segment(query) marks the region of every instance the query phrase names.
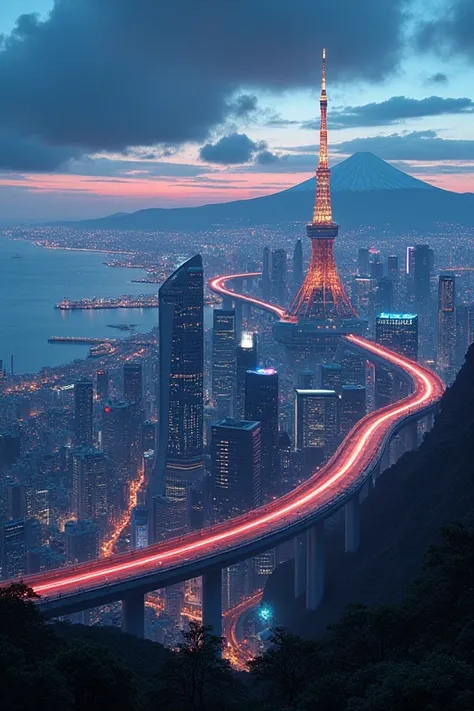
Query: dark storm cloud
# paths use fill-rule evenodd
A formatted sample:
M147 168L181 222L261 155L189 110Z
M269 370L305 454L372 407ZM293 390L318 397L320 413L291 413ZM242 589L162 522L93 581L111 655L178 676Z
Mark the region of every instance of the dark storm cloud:
M76 147L85 152L105 150L120 151L129 146L179 145L187 141L207 141L210 131L236 114L235 98L243 88L279 90L315 85L319 64L318 54L324 43L328 48L330 81L360 79L379 80L397 66L403 40L405 0L392 0L387 4L376 0L333 0L324 4L309 0L200 0L162 0L57 0L48 19L41 23L32 15L22 16L0 53L0 128L23 136L36 135L47 144ZM249 104L241 99L240 110L247 113ZM354 27L364 27L364 32L354 31Z
M418 29L418 44L422 49L432 51L447 57L454 55L460 55L474 63L474 2L470 0L447 0L437 6L438 11L434 18L423 23Z
M267 145L264 141L256 142L250 139L246 134L240 133L233 133L222 137L215 143L208 143L201 147L200 152L200 159L206 162L227 165L240 164L244 164L254 160L263 164L271 162L270 156L274 155L267 149Z
M73 158L80 155L81 151L77 147L50 145L44 141L33 136L20 137L14 133L0 130L0 168L4 170L40 172L54 170L60 166L66 167Z
M437 72L428 78L427 83L438 84L438 85L445 84L448 82L448 78L446 74L441 72Z
M417 160L421 161L466 160L474 160L474 140L465 140L445 139L438 137L435 131L428 130L405 133L354 139L333 145L331 150L349 155L359 151L369 151L386 160Z
M409 119L449 114L470 113L474 112L474 102L468 98L444 98L436 96L427 97L420 100L401 96L397 96L381 102L375 102L359 106L350 106L333 110L329 122L330 128L339 129L351 127L364 127L389 125ZM301 127L313 130L319 126L319 119L302 122Z

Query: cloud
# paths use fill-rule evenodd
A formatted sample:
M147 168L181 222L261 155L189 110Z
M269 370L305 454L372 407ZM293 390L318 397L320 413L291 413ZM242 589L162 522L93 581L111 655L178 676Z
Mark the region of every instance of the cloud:
M418 28L417 38L419 47L424 50L432 51L445 57L451 58L454 54L474 62L474 47L473 38L474 16L474 3L470 0L448 0L435 6L438 11L431 19L420 24Z
M20 137L14 133L0 130L0 169L16 171L46 172L54 170L60 166L66 168L68 163L74 158L79 156L81 152L77 147L50 145L35 136Z
M333 145L332 150L345 154L350 154L360 151L369 151L386 160L440 161L447 160L474 160L474 140L461 140L439 138L435 131L427 130L393 134L386 136L378 136L363 138L358 138Z
M441 72L437 72L428 78L427 83L440 84L445 84L448 82L448 78L446 74Z
M466 97L460 98L444 98L436 96L431 96L420 100L401 96L396 96L382 102L375 102L359 106L350 106L333 110L329 120L329 126L334 129L391 125L409 119L450 114L474 113L474 101ZM308 129L316 129L319 125L319 119L302 122L301 127Z
M235 99L230 105L231 112L235 117L240 118L245 117L249 114L257 110L258 99L255 95L243 94Z
M267 149L267 145L264 141L256 142L251 139L245 134L235 132L231 134L223 136L215 143L208 143L201 147L199 154L201 159L206 162L226 165L243 164L248 163L254 160L262 165L266 164L279 159Z
M242 88L252 92L261 89L276 91L313 86L317 73L319 47L327 46L331 81L380 80L397 67L404 39L404 0L382 3L378 0L335 0L323 4L308 0L226 0L178 0L172 3L153 0L57 0L45 22L32 15L21 16L13 33L4 38L0 57L0 130L16 133L19 138L35 136L47 146L66 146L70 153L108 151L119 152L130 146L178 145L207 141L212 132L228 120L252 111L252 101L242 99ZM354 32L356 26L364 27L364 32Z

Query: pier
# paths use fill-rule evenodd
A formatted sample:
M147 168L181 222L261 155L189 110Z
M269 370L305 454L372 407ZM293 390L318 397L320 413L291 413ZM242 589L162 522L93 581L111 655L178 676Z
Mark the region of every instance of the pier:
M105 338L83 337L54 336L53 336L48 339L48 343L63 343L71 345L73 344L82 345L99 345L104 344L115 345L118 341L118 339Z
M159 306L158 295L145 295L141 294L137 296L127 295L123 295L116 298L98 297L79 299L81 300L71 300L66 298L56 304L53 308L61 310L84 310L107 309L120 309L118 308L135 309L156 308Z

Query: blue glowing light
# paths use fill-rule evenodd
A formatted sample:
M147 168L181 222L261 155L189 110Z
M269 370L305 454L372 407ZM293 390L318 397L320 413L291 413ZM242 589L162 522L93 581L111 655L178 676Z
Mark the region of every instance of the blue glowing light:
M265 622L269 622L272 618L273 614L272 615L272 610L266 605L264 605L260 607L259 614L261 619Z

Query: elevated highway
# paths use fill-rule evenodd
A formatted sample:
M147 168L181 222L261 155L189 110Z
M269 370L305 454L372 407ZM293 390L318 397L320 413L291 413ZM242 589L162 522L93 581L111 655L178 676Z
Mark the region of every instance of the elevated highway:
M359 336L349 335L346 340L365 355L401 372L412 381L412 393L404 399L367 415L357 423L328 462L304 483L289 493L240 517L139 550L112 556L108 558L23 578L40 597L38 603L47 619L119 600L123 601L124 630L143 636L143 614L145 593L198 576L203 575L203 619L205 624L211 624L218 634L221 630L221 569L261 553L291 539L295 540L296 581L295 590L305 581L307 606L313 609L319 604L324 590L324 570L322 527L324 520L346 505L346 550L355 550L358 544L358 504L360 491L380 467L388 443L397 431L433 412L438 404L444 389L442 382L432 371ZM249 279L259 275L253 273L214 278L209 284L212 290L235 301L249 303L281 319L287 318L284 309L229 289L228 282L232 279Z

